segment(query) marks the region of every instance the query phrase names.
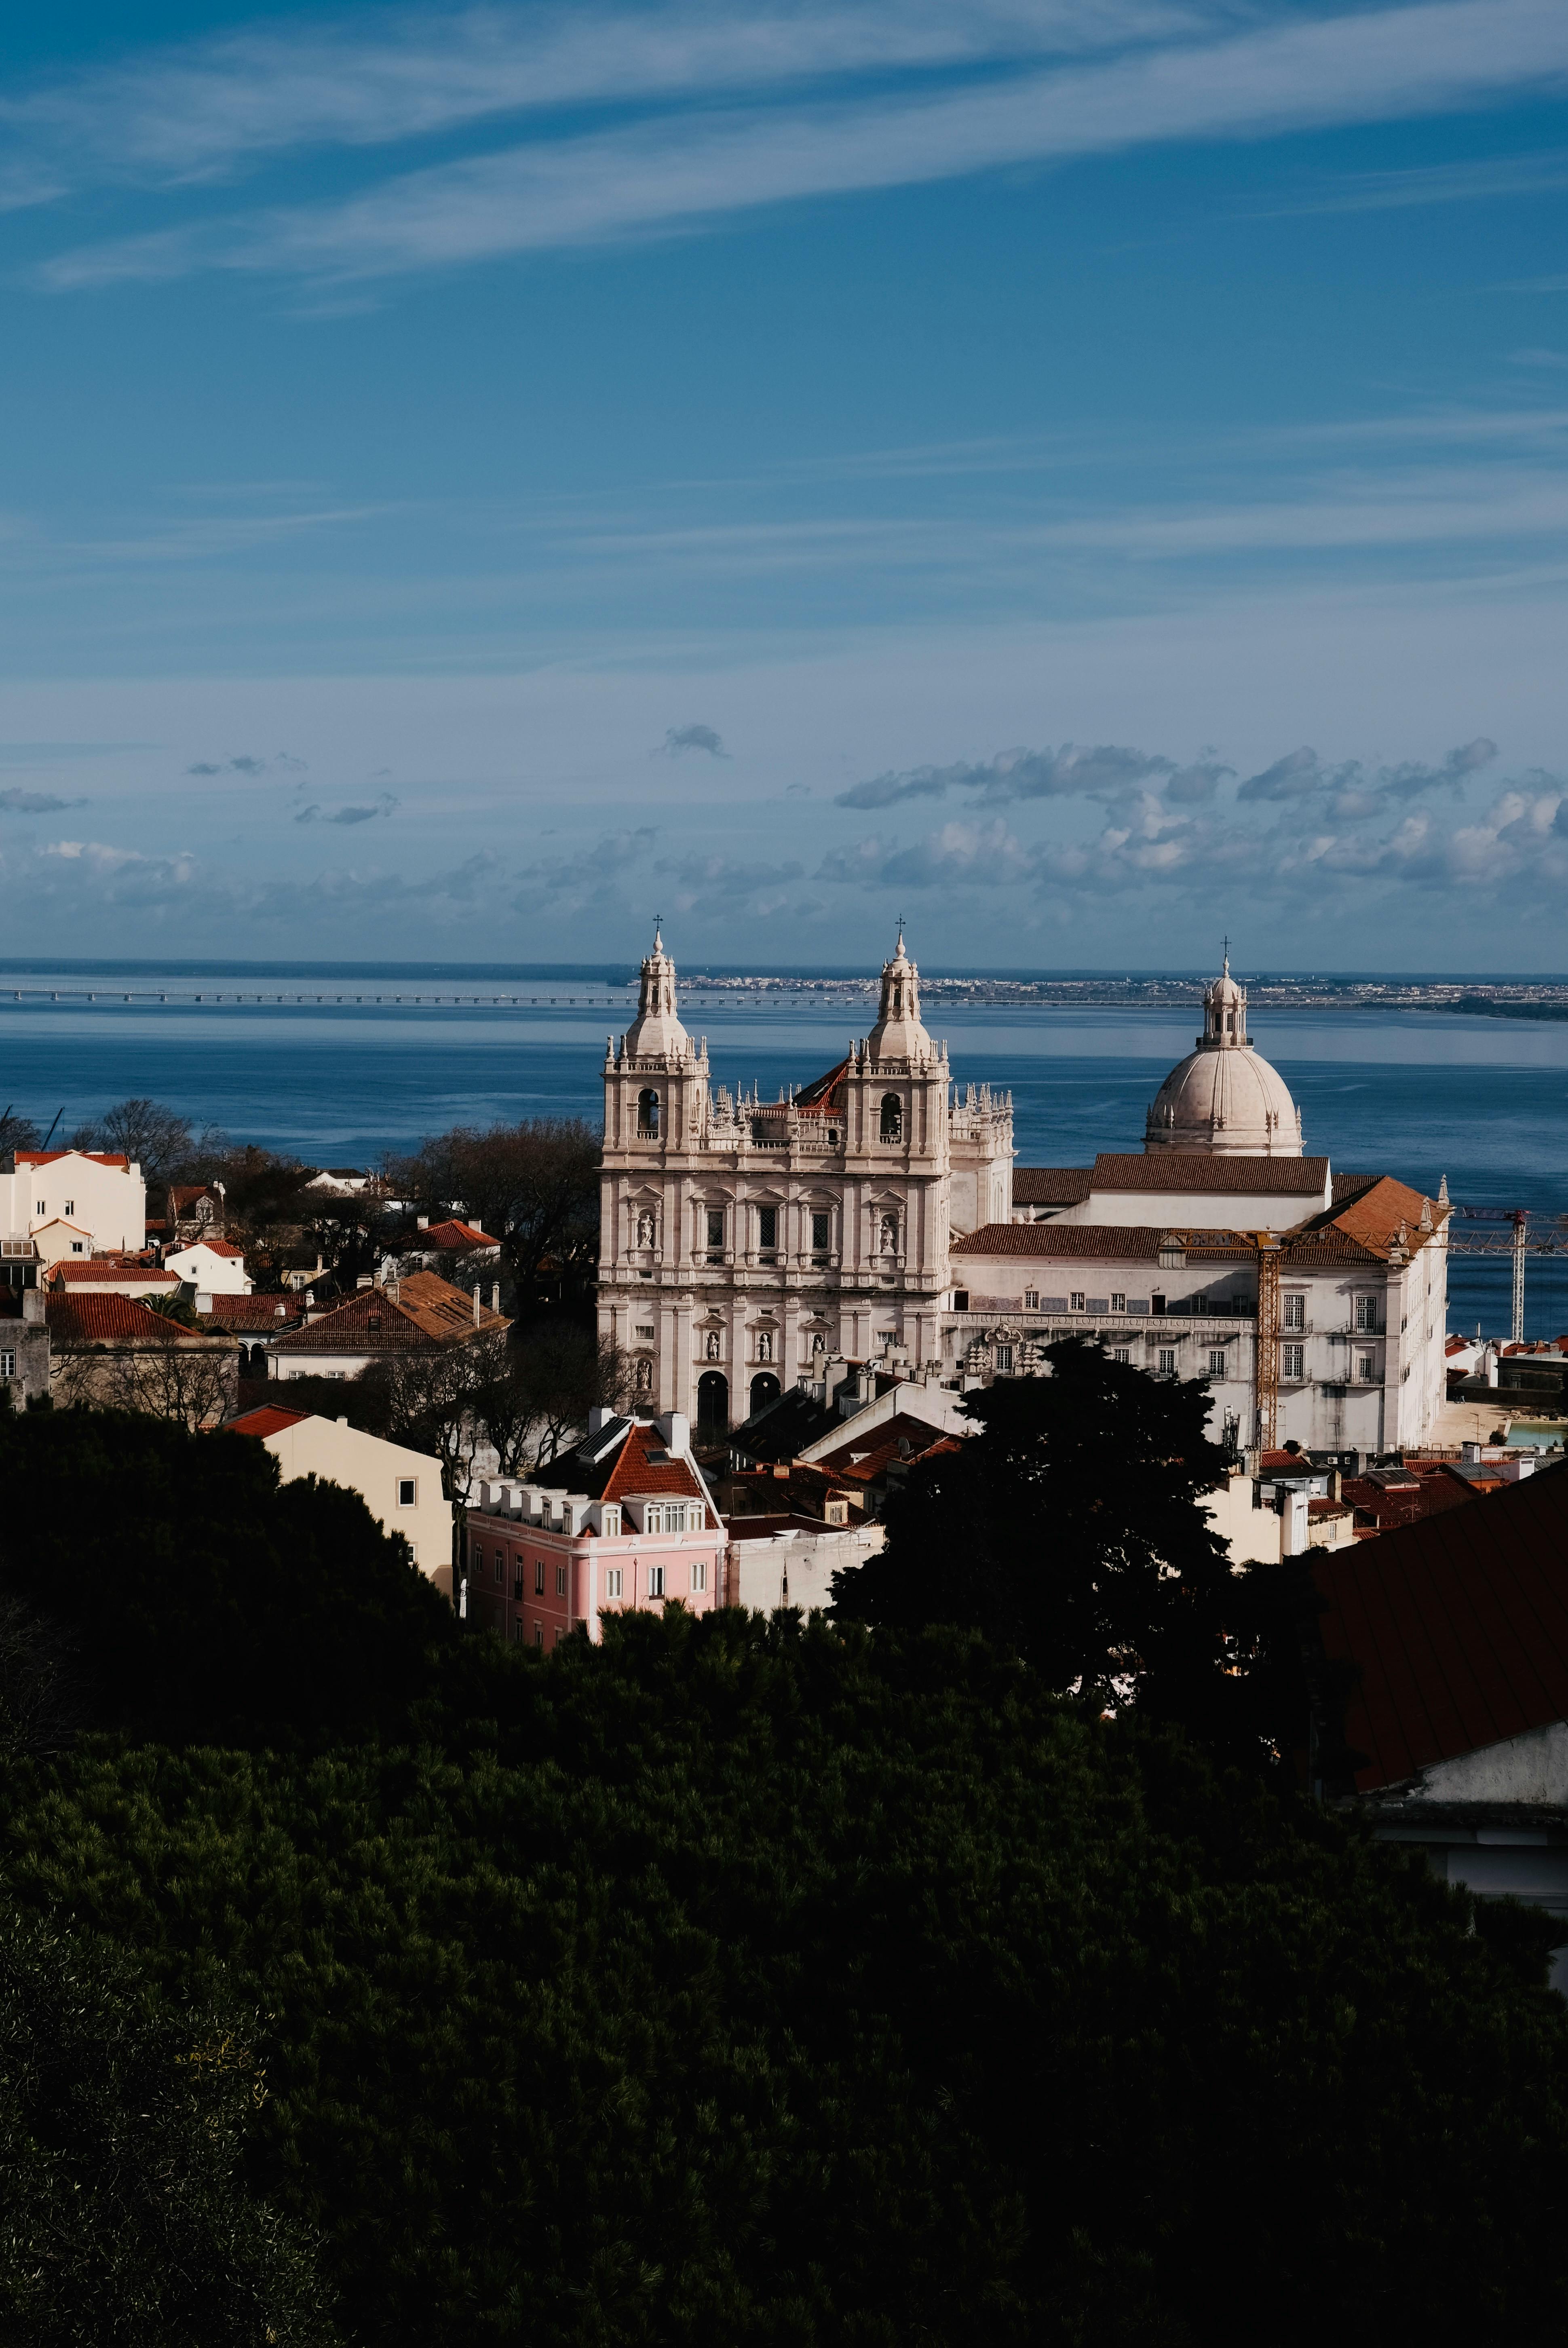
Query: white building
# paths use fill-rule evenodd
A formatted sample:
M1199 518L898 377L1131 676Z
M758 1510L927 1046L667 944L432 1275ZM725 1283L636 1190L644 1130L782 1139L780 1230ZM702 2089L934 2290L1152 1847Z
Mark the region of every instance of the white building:
M278 1459L283 1482L310 1476L357 1492L384 1530L402 1534L408 1542L414 1563L450 1598L452 1586L453 1511L443 1493L440 1460L351 1426L345 1418L331 1419L268 1404L229 1422L225 1431L256 1438Z
M1336 1176L1327 1159L1305 1156L1301 1120L1282 1077L1253 1050L1243 993L1225 969L1204 995L1204 1031L1150 1107L1143 1153L1103 1153L1092 1168L1013 1169L1011 1097L954 1088L944 1048L921 1022L917 973L901 939L883 973L878 1023L834 1069L775 1104L710 1091L706 1043L694 1045L676 1014L675 971L659 941L644 964L637 1021L606 1054L600 1286L601 1330L633 1359L639 1394L715 1431L840 1356L933 1369L954 1385L1037 1369L1044 1345L1068 1334L1090 1336L1155 1373L1213 1380L1216 1433L1228 1420L1238 1442L1377 1453L1424 1441L1445 1398L1446 1193L1432 1200L1387 1175Z
M67 1150L49 1152L18 1150L12 1160L14 1171L0 1174L0 1235L14 1240L33 1239L42 1260L51 1262L96 1253L139 1253L146 1245L146 1188L139 1166L122 1155Z
M192 1284L201 1295L250 1295L253 1285L245 1270L243 1248L224 1240L203 1240L163 1255L163 1266L182 1282Z

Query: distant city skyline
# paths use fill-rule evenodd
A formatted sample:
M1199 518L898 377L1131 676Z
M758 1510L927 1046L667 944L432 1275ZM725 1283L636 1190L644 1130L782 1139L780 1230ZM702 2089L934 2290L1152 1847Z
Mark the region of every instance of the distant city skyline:
M1568 883L1568 13L1554 0L1430 0L1336 9L1314 0L985 0L363 8L339 17L150 0L130 12L79 4L0 29L0 219L9 307L0 519L0 849L11 954L630 963L659 909L677 963L779 969L877 964L899 909L927 968L1204 971L1227 928L1246 969L1500 973L1560 970Z

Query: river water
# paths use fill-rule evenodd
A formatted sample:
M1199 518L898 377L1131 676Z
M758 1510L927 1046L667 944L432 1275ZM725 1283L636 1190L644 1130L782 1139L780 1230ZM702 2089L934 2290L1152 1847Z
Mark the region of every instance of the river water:
M448 1126L555 1113L597 1119L605 1033L624 1027L635 999L623 972L390 964L377 966L105 964L57 968L0 963L0 1097L46 1128L60 1109L66 1131L120 1097L146 1094L229 1133L322 1163L364 1165ZM1388 1172L1431 1194L1445 1173L1454 1200L1568 1216L1568 1025L1407 1011L1256 1013L1253 1039L1284 1076L1302 1110L1307 1148L1346 1170ZM928 1005L930 1029L948 1041L954 1076L1012 1090L1020 1163L1088 1164L1097 1149L1140 1148L1145 1108L1171 1065L1191 1047L1198 1013L965 1005ZM683 992L682 1016L708 1039L714 1081L773 1096L828 1068L874 1017L873 1008L789 993L740 996L695 987ZM1511 1271L1505 1260L1455 1257L1450 1268L1450 1326L1507 1332ZM1568 1331L1568 1256L1531 1259L1526 1271L1526 1334ZM256 994L312 998L256 1003Z

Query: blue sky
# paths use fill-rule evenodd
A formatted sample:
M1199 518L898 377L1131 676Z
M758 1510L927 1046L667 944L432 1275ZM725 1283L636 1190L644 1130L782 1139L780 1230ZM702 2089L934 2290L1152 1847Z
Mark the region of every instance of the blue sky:
M927 963L1145 966L1202 961L1226 928L1246 966L1565 969L1568 880L1568 10L1560 0L1443 0L1396 7L1134 0L319 10L272 16L223 6L61 4L0 29L0 826L12 952L603 958L637 951L656 908L678 953L769 964L875 959L899 910Z

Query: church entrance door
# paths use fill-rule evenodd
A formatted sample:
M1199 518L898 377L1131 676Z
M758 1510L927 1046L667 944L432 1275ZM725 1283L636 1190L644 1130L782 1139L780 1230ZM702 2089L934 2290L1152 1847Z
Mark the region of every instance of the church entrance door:
M720 1372L709 1370L700 1376L697 1388L697 1431L700 1439L713 1439L727 1434L729 1424L729 1400L727 1377Z
M777 1376L768 1373L762 1373L753 1377L749 1389L750 1411L753 1415L779 1395L780 1388Z

